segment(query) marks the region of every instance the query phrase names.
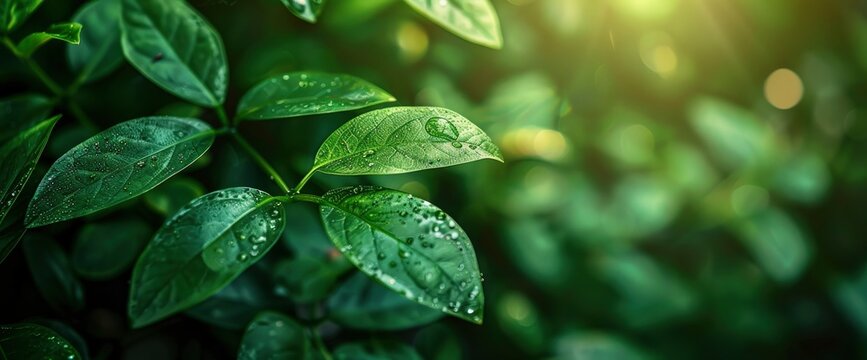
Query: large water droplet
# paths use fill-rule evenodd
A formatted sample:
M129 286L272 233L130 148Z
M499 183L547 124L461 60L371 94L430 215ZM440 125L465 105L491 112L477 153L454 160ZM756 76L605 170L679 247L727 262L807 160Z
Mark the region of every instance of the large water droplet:
M435 137L453 142L457 140L459 135L457 127L450 121L441 117L431 117L425 124L425 131L432 136Z

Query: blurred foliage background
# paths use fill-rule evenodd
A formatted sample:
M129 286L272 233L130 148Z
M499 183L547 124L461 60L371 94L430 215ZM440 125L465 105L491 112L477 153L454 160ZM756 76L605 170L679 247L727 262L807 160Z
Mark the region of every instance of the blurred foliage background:
M719 0L494 0L506 42L500 52L471 44L436 26L396 0L333 0L326 4L320 23L310 25L294 17L276 0L191 0L221 34L230 60L229 108L251 85L286 71L317 70L348 73L370 80L396 96L400 104L444 106L459 112L487 131L505 153L507 164L475 163L450 169L362 179L430 199L462 224L474 243L484 275L487 306L484 326L447 318L424 328L379 334L413 344L432 358L600 358L850 358L867 356L867 221L860 207L867 199L867 8L864 1ZM151 329L128 331L124 314L128 275L108 280L84 280L84 308L52 310L34 286L19 249L2 264L2 323L53 313L80 331L94 355L134 358L233 358L240 330L212 328L182 316ZM158 191L109 215L93 215L87 221L123 218L152 233L166 215L197 194L231 186L274 186L228 142L220 141L212 155ZM213 114L179 102L124 64L118 72L80 90L77 100L100 127L155 113L198 115L214 121ZM331 131L356 114L339 114L244 124L241 130L293 182L310 166L317 147ZM260 268L267 274L269 265L302 252L329 259L334 256L310 208L299 207L288 222L283 250L272 252ZM16 58L7 53L0 55L1 94L43 90ZM46 164L94 132L69 120L60 122L43 157ZM52 1L37 12L20 33L72 16L83 1ZM70 83L63 46L53 43L35 57L61 83ZM92 229L79 220L49 227L67 252L85 231L111 233L111 228ZM333 327L325 342L370 338L370 333ZM309 186L312 191L356 183L357 179L322 176Z

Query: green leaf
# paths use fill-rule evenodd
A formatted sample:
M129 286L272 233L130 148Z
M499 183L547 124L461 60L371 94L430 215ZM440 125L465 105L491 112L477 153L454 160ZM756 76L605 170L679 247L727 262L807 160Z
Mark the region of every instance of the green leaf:
M203 322L226 329L241 330L259 313L270 308L279 308L287 306L287 302L281 301L275 295L276 291L270 277L271 266L265 261L259 261L242 273L229 284L218 292L201 303L187 310L184 314Z
M358 342L340 345L335 350L333 356L334 360L422 360L421 356L411 347L405 344L393 341L374 340L370 342Z
M273 360L286 359L312 359L312 346L302 326L292 319L279 313L267 311L257 315L247 328L242 339L238 356L239 360L269 359Z
M44 326L30 323L21 323L23 324L5 325L0 326L0 355L5 359L51 359L78 360L82 358L71 343L52 330Z
M0 33L9 33L24 22L41 4L44 0L2 0L0 3L0 27Z
M81 23L67 23L53 24L44 32L33 33L24 38L17 46L20 56L29 57L39 48L47 42L52 39L60 40L68 43L77 45L80 41L80 35L82 27Z
M11 97L0 100L0 144L6 144L12 138L16 136L26 128L32 127L36 123L46 119L53 105L49 99L41 95L33 94L25 94Z
M296 16L301 19L311 23L315 23L321 12L326 0L281 0L282 3Z
M0 263L2 263L9 254L15 247L26 232L26 228L20 227L21 228L4 229L2 234L0 234Z
M92 280L104 280L113 278L128 269L135 260L153 232L149 225L140 219L123 219L117 221L88 224L82 229L73 248L71 258L72 265L76 272L85 278ZM123 234L120 238L117 234Z
M45 299L52 307L61 312L74 312L79 310L83 307L84 301L83 287L79 280L75 277L66 254L62 248L53 240L44 236L31 234L23 239L22 245L31 274L39 291Z
M404 0L407 4L415 10L449 31L473 43L496 49L502 48L503 41L498 18L494 8L489 0Z
M330 113L358 109L382 103L395 101L394 97L375 85L354 76L313 72L295 72L281 75L263 81L246 93L239 103L237 117L241 119L261 120Z
M279 292L283 293L297 303L306 304L321 300L326 297L338 278L347 267L341 267L336 263L330 263L329 260L305 255L301 255L289 260L281 261L274 270L274 280Z
M120 25L121 9L120 0L97 0L86 4L74 15L73 21L81 23L86 30L82 33L80 45L76 46L67 46L67 53L68 63L72 71L78 75L78 81L83 82L95 80L105 76L117 68L123 58L120 42Z
M182 207L194 199L203 195L205 192L203 185L191 178L181 177L183 178L173 178L145 194L143 198L146 204L158 213L164 216L168 216L173 214Z
M220 37L210 24L195 10L181 0L123 0L122 19L121 23L122 33L121 42L124 55L143 75L167 91L196 104L208 107L214 107L224 103L228 79L228 70L226 56Z
M147 192L191 164L208 150L216 134L208 125L197 119L164 117L146 117L120 123L92 137L71 149L53 164L39 186L29 206L25 222L29 228L83 216L112 206Z
M442 317L442 311L422 306L394 292L372 280L360 272L357 272L333 292L327 302L329 318L337 323L350 328L369 330L399 330L426 324L434 321Z
M734 228L741 240L772 279L782 283L790 283L799 278L810 262L813 253L809 238L802 231L795 221L783 211L771 207L758 212L740 222L733 224Z
M227 285L248 267L260 259L267 252L280 236L285 222L285 215L282 202L262 191L249 188L231 188L210 193L194 200L166 222L139 258L133 272L128 311L134 328L149 324L201 302Z
M12 207L24 188L49 138L50 134L60 115L38 123L17 135L0 147L0 175L0 223Z
M451 166L484 159L503 160L500 151L487 135L468 120L455 112L443 108L427 107L392 107L366 113L351 120L332 133L321 146L315 157L314 169L327 174L346 175L395 174Z
M333 190L325 194L320 210L326 232L340 251L357 267L389 288L416 302L476 323L482 323L483 298L480 274L473 248L466 234L449 216L429 202L398 191L366 186L358 186Z

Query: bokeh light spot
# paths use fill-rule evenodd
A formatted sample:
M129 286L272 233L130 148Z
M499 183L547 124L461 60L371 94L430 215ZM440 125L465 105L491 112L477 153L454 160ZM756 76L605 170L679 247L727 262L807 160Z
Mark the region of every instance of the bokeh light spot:
M802 99L804 90L801 78L793 71L785 68L781 68L770 74L766 81L764 90L766 99L770 104L779 109L784 110L790 109L796 106Z

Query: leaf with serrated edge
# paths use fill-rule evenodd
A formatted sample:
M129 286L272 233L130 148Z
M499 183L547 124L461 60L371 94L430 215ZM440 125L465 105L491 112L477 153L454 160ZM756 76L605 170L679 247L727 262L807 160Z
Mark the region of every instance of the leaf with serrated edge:
M466 234L449 216L429 202L398 191L375 187L358 186L332 190L324 195L320 210L325 229L335 246L357 267L389 288L418 303L476 323L482 322L483 300L481 277L473 248Z
M28 227L35 227L86 215L112 206L137 196L153 188L191 164L208 150L215 137L215 131L199 119L160 117L146 117L120 123L88 139L71 149L53 164L37 189L28 209L25 222Z

